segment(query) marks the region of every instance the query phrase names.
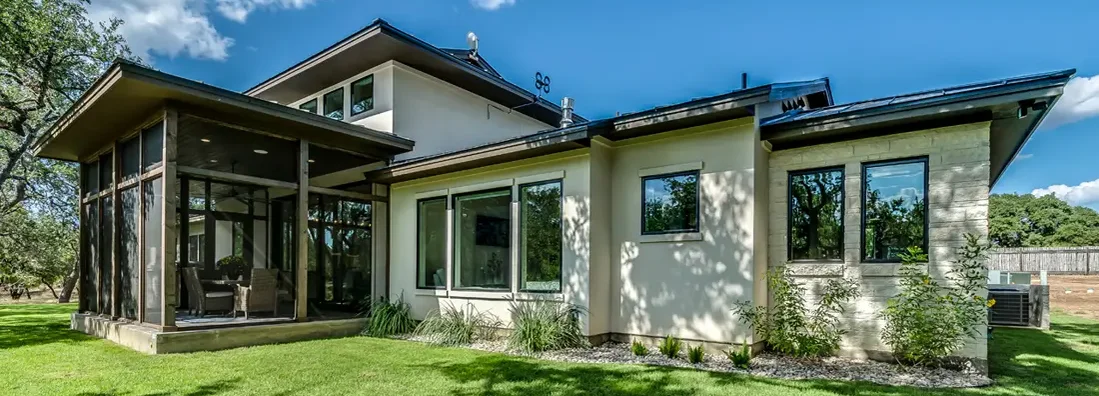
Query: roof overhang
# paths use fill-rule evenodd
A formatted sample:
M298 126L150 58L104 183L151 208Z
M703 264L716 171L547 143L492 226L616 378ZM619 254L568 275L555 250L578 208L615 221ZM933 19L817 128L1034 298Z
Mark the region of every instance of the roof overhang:
M561 118L561 110L558 106L535 95L485 70L480 69L444 50L440 49L394 27L379 19L370 25L333 45L246 91L246 95L287 104L305 97L338 83L351 76L391 60L397 61L497 103L506 106L549 125L557 125ZM574 115L577 122L587 121L581 117Z
M382 132L304 112L281 105L153 70L125 61L118 61L107 70L36 144L34 152L36 156L71 161L78 161L92 155L130 132L158 111L170 105L186 112L292 139L302 139L380 159L411 151L414 142L390 133Z
M892 105L879 106L863 110L789 122L764 123L761 127L761 139L769 142L775 150L779 150L840 141L858 139L970 123L987 121L991 123L990 138L990 186L994 184L1062 94L1064 86L1074 73L1067 72L1052 75L1048 78L995 86L954 95L939 96Z

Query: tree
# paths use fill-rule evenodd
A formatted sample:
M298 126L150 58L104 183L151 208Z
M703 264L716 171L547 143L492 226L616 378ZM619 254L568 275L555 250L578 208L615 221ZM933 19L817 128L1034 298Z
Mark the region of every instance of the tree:
M63 259L68 270L59 300L67 301L76 282L76 255L54 254L65 250L64 246L75 245L77 216L76 187L77 174L75 165L35 158L31 154L32 147L109 65L117 58L133 58L118 31L121 21L116 19L104 24L92 23L86 15L87 0L6 0L0 10L0 223L5 228L0 245L7 248L0 274L22 274L26 278L42 278L25 272ZM48 229L53 232L48 239L40 234Z
M990 196L989 223L989 239L994 245L1002 247L1099 246L1099 212L1085 207L1075 207L1051 195L1036 197L1030 194L1021 195L1009 194L995 194Z

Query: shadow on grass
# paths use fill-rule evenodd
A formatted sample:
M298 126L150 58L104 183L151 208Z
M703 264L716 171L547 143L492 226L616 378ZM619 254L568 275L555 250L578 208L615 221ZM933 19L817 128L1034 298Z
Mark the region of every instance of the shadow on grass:
M200 386L196 389L187 391L169 391L150 393L139 392L140 396L205 396L220 395L230 393L239 387L240 378L221 380ZM78 394L78 396L127 396L135 393L127 392L86 392Z
M77 342L94 340L95 338L70 329L66 317L75 310L75 305L58 305L10 305L0 306L0 350L12 348L46 344L58 342Z

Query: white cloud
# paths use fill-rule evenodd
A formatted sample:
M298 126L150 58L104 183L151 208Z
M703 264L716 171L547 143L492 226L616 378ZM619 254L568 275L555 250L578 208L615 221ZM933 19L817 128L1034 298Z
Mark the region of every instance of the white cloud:
M209 18L208 3L216 3L217 11L229 19L243 23L250 13L260 8L300 9L312 4L316 0L96 0L87 6L89 18L94 21L106 21L112 18L120 18L125 22L120 28L120 32L136 55L151 63L153 55L175 57L184 54L190 57L201 59L224 60L229 57L229 48L233 46L234 40L219 33Z
M1086 205L1099 203L1099 179L1091 181L1084 182L1074 186L1069 186L1061 184L1033 190L1032 194L1036 196L1042 196L1052 194L1056 197L1065 201L1073 205Z
M1042 127L1046 129L1079 121L1099 115L1099 75L1089 77L1076 77L1070 80L1065 87L1063 95L1043 121Z
M515 4L516 0L469 0L474 7L479 8L486 10L493 11L505 6L510 6Z
M1034 157L1034 154L1021 154L1016 157L1016 160L1026 160Z
M314 3L314 0L217 0L217 10L226 18L242 23L246 22L248 15L258 8L265 7L269 8L302 9Z

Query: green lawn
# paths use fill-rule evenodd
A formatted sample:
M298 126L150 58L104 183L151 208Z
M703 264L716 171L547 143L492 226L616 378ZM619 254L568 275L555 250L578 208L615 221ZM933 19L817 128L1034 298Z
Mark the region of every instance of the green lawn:
M666 395L832 395L836 394L889 395L926 394L923 390L831 381L788 381L669 368L629 365L564 364L460 349L431 347L409 342L358 337L180 355L147 356L67 329L68 314L75 308L71 305L0 305L0 395L198 395L231 394L280 395L304 394L439 395L579 395L583 394ZM997 386L955 393L985 395L1076 395L1099 394L1099 322L1055 314L1052 332L999 329L991 345L991 367ZM949 390L931 394L952 394Z

